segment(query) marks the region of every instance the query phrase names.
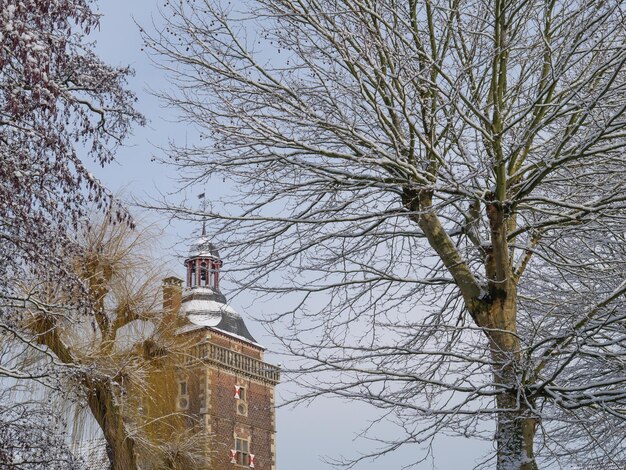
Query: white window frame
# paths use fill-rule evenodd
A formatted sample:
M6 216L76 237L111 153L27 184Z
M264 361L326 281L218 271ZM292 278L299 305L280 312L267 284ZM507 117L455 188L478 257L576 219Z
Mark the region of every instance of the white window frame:
M236 452L236 465L241 466L249 467L250 463L251 448L251 444L250 439L244 439L239 437L235 437L235 445L234 449ZM243 451L245 446L245 452Z

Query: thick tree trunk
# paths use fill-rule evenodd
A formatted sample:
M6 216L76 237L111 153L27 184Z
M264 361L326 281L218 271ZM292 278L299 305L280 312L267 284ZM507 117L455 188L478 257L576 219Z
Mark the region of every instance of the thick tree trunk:
M535 432L535 422L527 406L517 403L517 397L507 394L497 396L498 409L505 410L509 409L514 411L502 411L498 414L496 438L497 442L497 470L537 470L537 466L534 458L533 443Z
M537 470L533 447L536 423L531 410L532 405L525 396L520 378L520 343L516 333L516 291L514 286L510 286L506 291L504 298L494 299L488 317L487 333L489 337L493 367L494 383L504 391L495 397L498 411L496 439L497 443L497 470Z
M474 316L479 326L483 328L489 339L493 366L494 385L502 391L495 397L498 410L496 439L497 443L497 470L537 470L533 447L535 431L535 421L532 415L532 404L526 396L524 388L526 384L522 383L521 345L517 332L517 290L510 260L511 254L508 239L508 233L515 220L509 217L507 206L500 201L488 204L486 208L491 230L491 245L485 252L485 265L487 277L489 281L489 300Z
M106 444L107 454L111 463L111 470L135 470L137 466L133 437L128 436L124 428L123 416L108 385L101 383L92 384L92 392L89 396L88 401L91 410L95 418L102 430L106 440Z

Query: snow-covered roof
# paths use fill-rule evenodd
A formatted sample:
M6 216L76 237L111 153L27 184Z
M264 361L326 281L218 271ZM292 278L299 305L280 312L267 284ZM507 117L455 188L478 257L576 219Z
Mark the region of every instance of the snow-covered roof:
M219 324L222 318L221 314L218 312L210 312L206 314L191 314L187 316L187 319L193 324L201 326L215 326Z
M186 317L190 324L200 327L208 327L259 346L248 330L241 315L226 302L226 298L217 290L206 287L194 287L185 289L183 296L180 310L180 314ZM189 329L184 331L193 331Z
M202 329L207 327L205 327L200 325L192 324L186 324L176 330L176 334L182 334Z
M211 242L209 237L203 235L196 240L191 246L189 251L188 258L192 258L201 257L220 259L220 256L218 251L214 244Z
M233 315L239 315L233 308L228 305L214 300L198 298L192 298L182 304L181 309L181 313L187 315L188 317L193 316L203 316L208 313L206 312L218 314L224 312Z

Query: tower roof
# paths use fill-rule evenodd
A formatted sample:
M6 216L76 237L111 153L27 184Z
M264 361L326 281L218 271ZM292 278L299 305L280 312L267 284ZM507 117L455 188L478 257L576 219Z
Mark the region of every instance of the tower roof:
M191 324L188 329L207 327L261 347L252 336L248 330L242 317L228 304L226 299L219 289L219 272L222 262L218 250L204 233L191 245L186 264L187 270L187 286L183 293L180 310L180 315L185 317Z
M226 299L221 293L209 288L203 287L195 287L190 289L186 289L183 296L180 312L181 315L185 316L190 323L202 327L209 327L220 331L224 333L258 345L255 339L249 332L241 315L226 303Z
M220 259L220 256L218 251L214 244L210 240L208 236L202 235L196 241L192 243L188 256L188 258L196 258L198 257Z

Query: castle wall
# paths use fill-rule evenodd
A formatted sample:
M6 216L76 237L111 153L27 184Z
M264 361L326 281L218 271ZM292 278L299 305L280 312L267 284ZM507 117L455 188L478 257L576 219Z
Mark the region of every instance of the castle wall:
M154 390L163 390L156 398L147 396L144 401L152 410L146 415L156 424L150 424L155 439L180 440L193 444L199 443L209 457L206 466L185 463L177 464L176 469L223 470L250 468L261 470L275 470L275 403L274 388L280 378L280 369L263 361L264 349L254 342L240 316L231 309L226 311L220 323L202 323L190 324L182 311L192 301L205 301L209 319L215 318L214 303L226 302L218 287L218 267L214 270L215 285L202 285L202 289L196 289L204 278L198 268L206 259L220 258L214 247L203 240L184 263L188 268L186 297L182 298L182 281L175 278L164 279L163 292L164 311L173 318L169 327L176 337L180 348L175 356L165 361L170 365L167 374L163 368L156 368L151 378L155 386ZM207 286L215 290L206 295ZM190 279L197 277L195 285Z
M250 468L248 464L244 465L232 464L230 452L236 447L235 438L247 440L249 444L249 453L255 456L255 470L275 470L275 438L274 385L266 381L253 378L215 364L191 361L192 367L181 368L178 380L186 382L187 395L184 400L187 404L187 408L178 407L179 411L189 415L188 426L200 426L213 436L207 443L211 463L207 470L223 470L243 468ZM248 346L237 340L232 340L224 335L202 330L195 332L195 341L188 337L190 344L202 344L211 343L258 360L262 359L262 350ZM236 399L235 394L235 386L243 390L243 399Z
M214 434L218 461L229 463L229 451L234 448L235 438L249 439L250 443L250 453L255 455L256 459L255 468L261 470L273 470L275 466L275 448L274 393L273 386L249 379L233 373L219 370L215 368L209 368L211 379L211 398L209 411L211 416L211 429ZM243 387L246 394L245 400L239 400L234 397L235 386ZM217 465L214 470L227 468Z

